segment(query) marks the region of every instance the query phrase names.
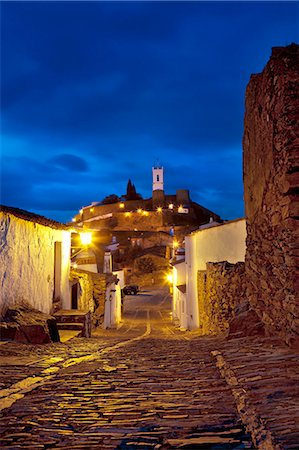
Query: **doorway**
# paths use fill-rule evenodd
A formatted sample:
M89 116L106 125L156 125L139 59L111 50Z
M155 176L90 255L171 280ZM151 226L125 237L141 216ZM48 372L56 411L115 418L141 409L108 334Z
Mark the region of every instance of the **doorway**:
M72 285L71 294L71 309L78 309L78 283L76 283Z

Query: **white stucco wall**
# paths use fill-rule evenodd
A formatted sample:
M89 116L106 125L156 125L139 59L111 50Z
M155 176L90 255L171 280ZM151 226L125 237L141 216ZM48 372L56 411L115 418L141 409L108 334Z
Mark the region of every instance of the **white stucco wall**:
M119 285L121 289L125 286L125 274L124 270L120 270L118 271L114 271L113 274L117 276L119 280L118 285Z
M104 316L103 329L111 328L117 328L121 321L121 289L119 284L112 283L107 287L106 292L105 305Z
M62 301L62 308L70 309L69 269L70 265L70 232L66 230L58 230L18 218L11 214L0 212L0 285L1 289L0 304L0 314L3 314L8 307L24 301L44 313L50 313L52 308L54 288L54 248L55 242L61 242L61 264L60 297Z
M186 284L186 265L184 260L182 262L173 266L173 297L172 310L173 320L178 322L181 328L186 328L187 324L186 323L186 294L181 291L177 286L184 285Z
M219 225L196 231L186 237L185 241L186 277L187 317L187 324L188 328L193 329L199 327L198 314L197 283L197 274L198 270L206 270L206 262L216 262L227 261L231 263L235 263L245 260L246 244L246 219L239 219Z

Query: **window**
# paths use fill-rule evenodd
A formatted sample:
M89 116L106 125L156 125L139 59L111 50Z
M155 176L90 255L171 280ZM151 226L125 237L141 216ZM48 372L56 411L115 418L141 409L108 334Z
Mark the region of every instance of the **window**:
M157 175L157 182L161 181L159 179L159 175Z

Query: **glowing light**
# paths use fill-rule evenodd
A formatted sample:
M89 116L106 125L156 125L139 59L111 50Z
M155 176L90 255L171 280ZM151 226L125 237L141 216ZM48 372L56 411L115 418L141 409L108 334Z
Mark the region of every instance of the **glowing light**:
M169 209L173 210L172 209L174 208L174 204L172 203L168 205Z
M79 213L80 211L80 214L83 214L83 209L80 209Z
M89 245L91 243L92 239L92 233L90 232L84 232L80 233L80 235L81 243L84 245Z
M126 217L130 217L131 216L131 212L126 212L125 215Z
M73 269L74 267L75 269L78 267L77 263L74 263L73 265Z
M184 211L184 209L182 205L181 204L178 208L178 212L180 212Z
M142 213L142 209L140 208L136 211L140 214Z
M125 204L124 203L120 203L119 206L119 208L123 209L125 206Z
M162 211L162 207L158 207L157 210L157 212L161 213Z
M76 218L72 218L72 222L76 222Z
M176 248L180 245L179 244L175 239L173 242L173 247Z
M142 214L146 216L150 215L149 214L149 212L147 211L143 211Z
M173 275L169 273L170 274L167 274L166 278L169 283L172 283L173 281Z
M94 208L90 208L90 212L94 212Z

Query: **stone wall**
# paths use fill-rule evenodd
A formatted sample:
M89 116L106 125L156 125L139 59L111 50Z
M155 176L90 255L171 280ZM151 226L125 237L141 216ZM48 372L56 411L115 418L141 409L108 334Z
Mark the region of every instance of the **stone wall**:
M71 269L70 278L71 282L79 282L80 286L80 293L78 301L78 308L84 310L89 310L92 314L92 322L95 327L103 323L104 315L105 303L105 299L107 280L107 275L94 273L78 269Z
M235 264L231 264L226 261L217 263L207 263L206 271L199 270L197 276L199 319L199 328L203 334L217 334L228 330L229 326L229 322L234 316L234 308L241 303L245 296L246 283L245 282L245 267L243 262L239 262Z
M298 83L299 45L293 44L284 48L273 48L271 57L262 73L251 77L246 93L246 106L243 148L245 207L247 219L247 250L246 254L247 296L251 306L263 322L268 333L279 335L289 344L298 337L299 329L298 291L299 283L298 269L299 255L298 230L299 204L298 199L299 175L298 119L299 101Z

